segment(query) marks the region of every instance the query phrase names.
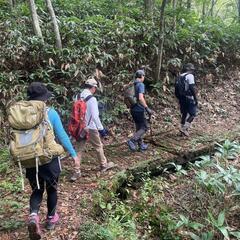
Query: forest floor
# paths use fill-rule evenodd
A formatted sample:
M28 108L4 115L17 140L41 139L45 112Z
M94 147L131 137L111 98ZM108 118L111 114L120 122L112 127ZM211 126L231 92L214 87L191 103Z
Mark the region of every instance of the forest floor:
M114 128L113 133L120 129L124 129L121 133L117 134L104 141L104 147L107 158L117 164L119 167L101 175L94 151L89 147L83 159L82 168L83 176L73 184L69 180L73 165L70 159L63 159L62 164L63 170L59 181L58 198L58 212L61 218L60 224L52 231L47 231L43 229L42 239L46 240L73 240L78 239L78 230L81 225L92 218L93 196L94 192L98 189L102 180L110 180L118 172L134 166L140 162L153 159L159 157L163 159L170 159L175 155L171 150L179 152L197 149L212 142L227 138L229 131L239 130L240 126L239 116L240 106L240 72L233 72L227 81L223 81L219 84L215 84L211 82L203 82L199 91L199 110L198 115L193 124L190 132L191 134L189 138L179 135L179 113L176 101L173 97L165 97L159 100L160 104L155 104L156 119L152 123L152 129L154 141L166 147L157 147L150 143L149 150L143 153L139 152L131 153L127 147L126 142L127 138L131 135L134 129L133 123L129 119L125 119ZM0 175L1 204L0 207L0 240L7 240L28 239L26 223L28 212L28 200L31 192L27 181L25 181L26 189L22 192L14 193L9 184L15 179L18 174L18 169L14 169L6 175ZM46 194L41 207L41 223L44 223L46 212ZM151 141L150 133L146 138ZM208 88L204 87L205 83Z

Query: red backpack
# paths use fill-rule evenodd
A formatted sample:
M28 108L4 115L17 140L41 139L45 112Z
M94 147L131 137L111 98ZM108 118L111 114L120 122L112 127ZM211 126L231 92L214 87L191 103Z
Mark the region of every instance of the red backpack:
M68 127L68 132L69 130L70 135L78 141L83 140L87 140L89 136L89 134L85 131L86 125L85 117L87 108L86 102L92 97L94 96L90 95L84 99L80 99L76 100L73 104L72 110Z

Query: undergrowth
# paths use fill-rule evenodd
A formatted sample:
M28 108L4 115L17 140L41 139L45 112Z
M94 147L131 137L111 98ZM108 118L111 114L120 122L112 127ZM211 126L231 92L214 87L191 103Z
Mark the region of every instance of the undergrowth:
M168 178L164 177L159 177L155 179L151 179L146 176L143 180L143 185L138 189L132 189L131 186L126 187L129 192L129 198L125 200L120 201L117 195L111 192L112 199L105 202L103 197L99 192L96 196L101 212L97 211L97 215L94 224L87 223L80 230L80 239L127 239L131 240L136 239L167 239L171 240L184 239L202 240L221 239L240 239L240 226L239 221L240 207L239 203L240 189L240 172L238 163L238 159L240 152L240 144L237 142L231 142L227 140L222 144L217 144L216 153L212 156L204 156L198 161L188 166L188 171L177 165L175 165L177 172L174 174L169 173Z

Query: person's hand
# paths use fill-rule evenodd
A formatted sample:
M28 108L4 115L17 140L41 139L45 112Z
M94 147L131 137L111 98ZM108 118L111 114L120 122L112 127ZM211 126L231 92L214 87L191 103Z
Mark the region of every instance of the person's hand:
M145 109L148 114L151 115L153 114L153 110L152 110L148 107L145 108Z
M80 169L80 160L78 156L77 156L73 157L73 158L75 165L76 170L77 169Z
M99 133L102 138L103 138L107 136L108 136L108 130L104 128L105 129L99 130Z

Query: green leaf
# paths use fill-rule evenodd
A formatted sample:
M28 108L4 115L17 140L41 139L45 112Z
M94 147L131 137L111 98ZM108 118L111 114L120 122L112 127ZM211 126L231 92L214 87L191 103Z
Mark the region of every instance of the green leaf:
M219 228L221 226L223 226L225 218L225 211L222 211L218 216L218 224Z
M201 238L195 234L191 232L189 232L188 235L194 240L201 240Z
M193 228L194 230L198 230L198 229L203 227L203 225L199 223L195 222L193 222L189 224L189 227Z
M227 228L224 226L218 228L221 232L225 238L229 240L229 236Z
M237 238L238 239L240 239L240 232L230 232L230 236L231 235Z

